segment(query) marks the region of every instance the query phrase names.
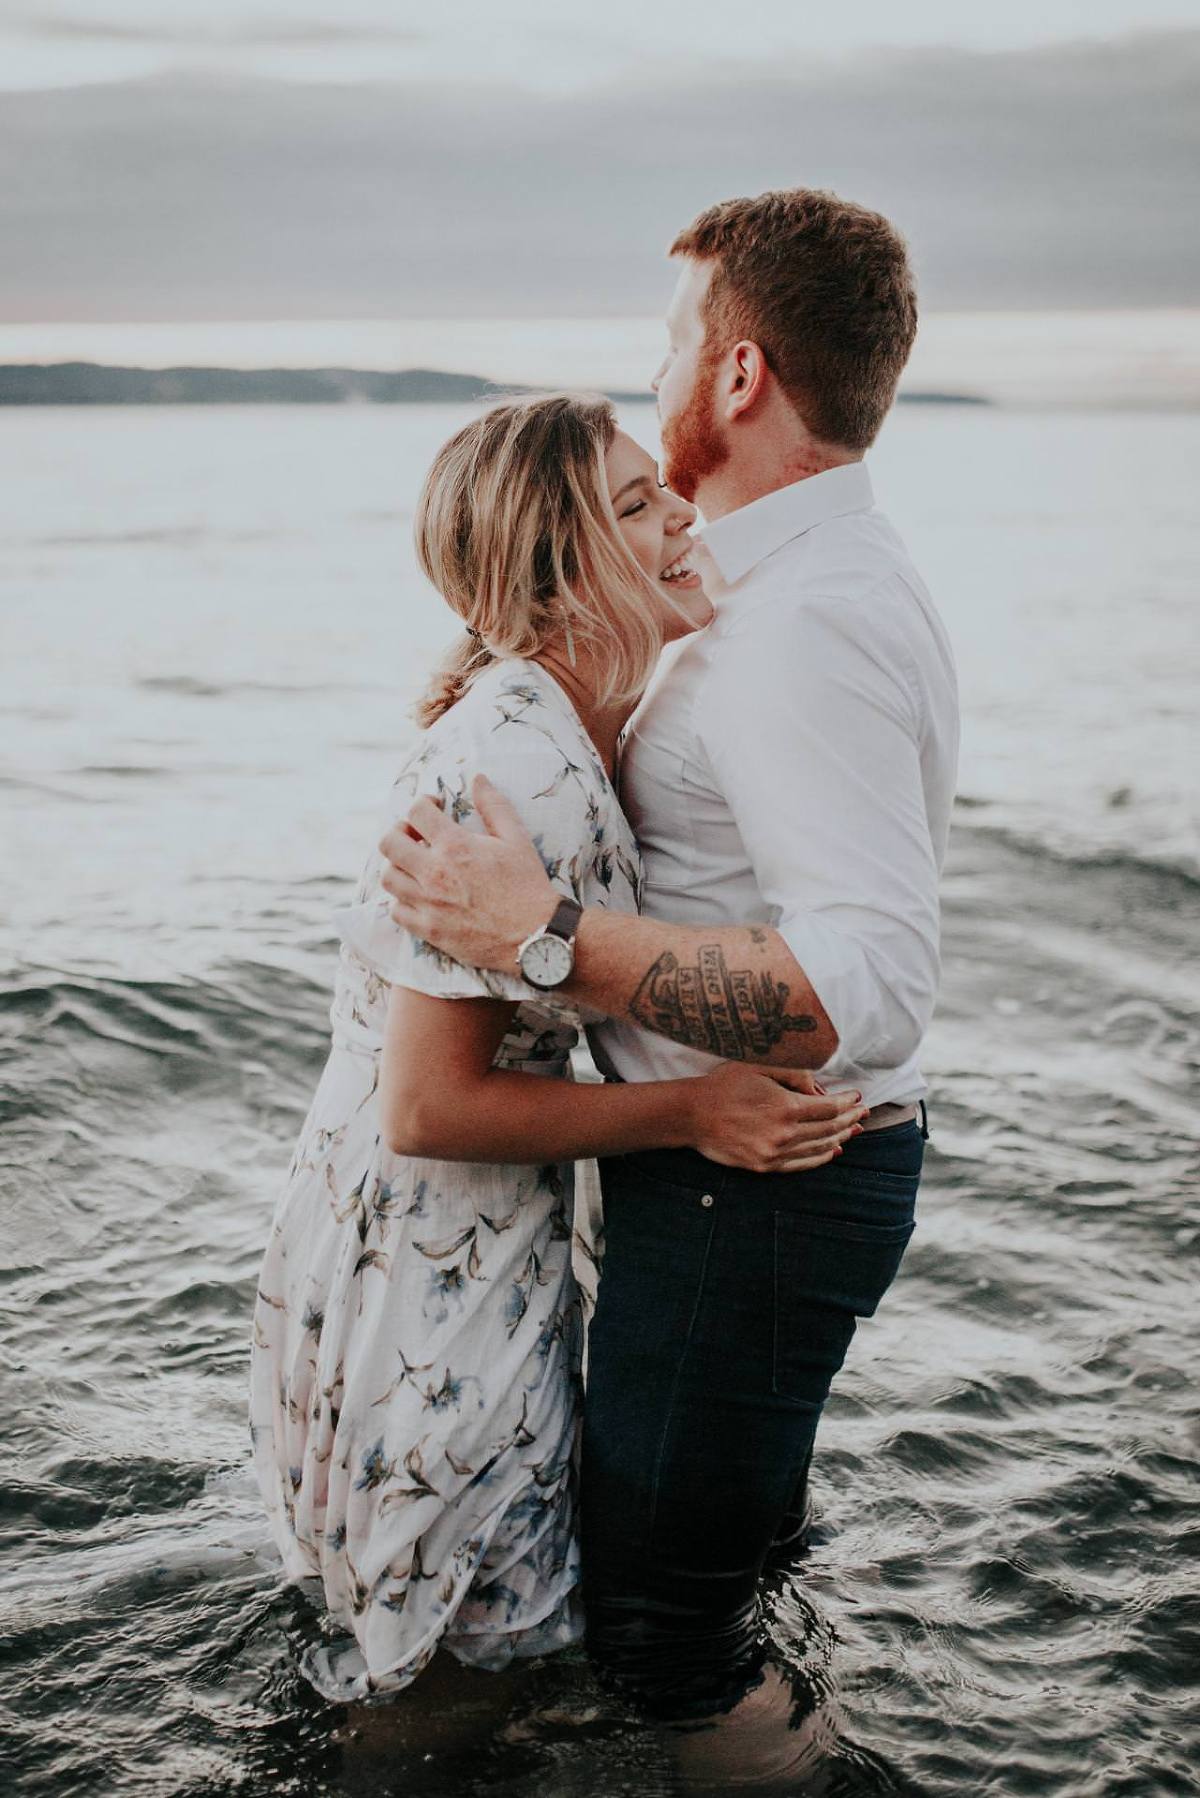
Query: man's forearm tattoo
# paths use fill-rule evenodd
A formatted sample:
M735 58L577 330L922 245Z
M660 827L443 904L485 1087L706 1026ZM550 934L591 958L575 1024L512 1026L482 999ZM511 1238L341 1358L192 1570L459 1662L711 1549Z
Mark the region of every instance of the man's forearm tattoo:
M696 966L683 966L669 950L656 960L641 982L630 1005L630 1015L643 1026L674 1041L701 1049L726 1059L745 1060L764 1056L787 1035L812 1033L818 1029L817 1019L807 1013L788 1013L786 1005L790 987L766 974L729 968L719 943L701 946Z

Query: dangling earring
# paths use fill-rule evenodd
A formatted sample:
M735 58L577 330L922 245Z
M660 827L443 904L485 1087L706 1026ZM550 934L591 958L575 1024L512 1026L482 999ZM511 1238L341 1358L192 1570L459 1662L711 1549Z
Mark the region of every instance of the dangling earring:
M575 645L569 615L564 620L564 628L569 662L572 668L576 667L576 656Z

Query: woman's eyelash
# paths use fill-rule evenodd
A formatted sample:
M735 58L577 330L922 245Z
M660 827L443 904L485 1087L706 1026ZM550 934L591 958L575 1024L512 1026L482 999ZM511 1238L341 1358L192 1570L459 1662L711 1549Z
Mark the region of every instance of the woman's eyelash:
M637 501L621 514L624 519L634 516L646 507L646 501ZM662 479L655 479L658 490L666 490L668 484Z

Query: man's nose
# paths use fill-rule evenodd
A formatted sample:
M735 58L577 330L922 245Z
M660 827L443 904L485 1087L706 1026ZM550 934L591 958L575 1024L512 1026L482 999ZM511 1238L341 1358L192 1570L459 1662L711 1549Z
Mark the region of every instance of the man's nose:
M659 366L651 378L649 385L652 392L657 396L661 382L666 370L666 364L665 359Z

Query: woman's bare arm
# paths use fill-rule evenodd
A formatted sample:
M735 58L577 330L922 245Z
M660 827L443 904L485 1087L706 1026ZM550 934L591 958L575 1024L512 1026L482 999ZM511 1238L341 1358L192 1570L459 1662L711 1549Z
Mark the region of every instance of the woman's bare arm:
M577 1083L495 1068L492 1064L516 1009L513 1004L483 999L441 999L396 986L390 996L379 1092L383 1136L393 1151L423 1158L530 1164L665 1147L696 1147L715 1160L760 1171L786 1171L823 1164L855 1129L864 1111L858 1094L822 1095L808 1076L795 1070L757 1070L732 1063L700 1078L630 1084Z

